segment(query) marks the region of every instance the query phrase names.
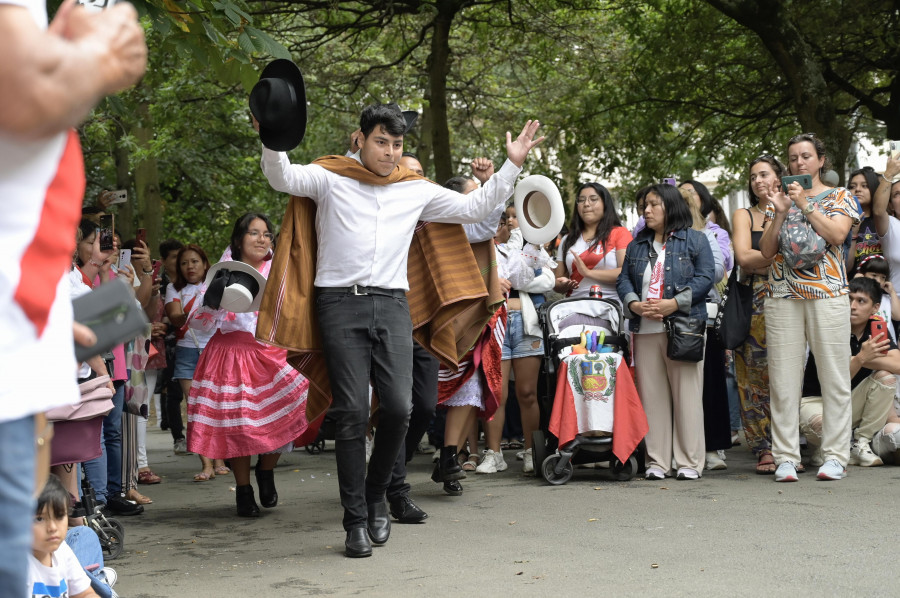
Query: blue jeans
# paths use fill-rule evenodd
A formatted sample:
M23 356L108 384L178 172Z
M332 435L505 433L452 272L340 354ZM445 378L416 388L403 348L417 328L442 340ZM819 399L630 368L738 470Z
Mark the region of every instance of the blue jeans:
M14 593L14 588L19 588L18 595L23 596L27 594L28 556L32 543L32 526L36 505L32 495L34 483L35 454L34 449L34 416L19 419L0 423L0 589Z
M113 409L106 415L103 421L103 440L101 444L101 457L83 463L84 472L95 492L98 502L106 504L108 496L119 496L122 491L122 414L124 406L124 381L115 381L116 391L112 398L114 405Z
M343 525L346 530L367 526L368 506L384 500L398 454L404 446L411 409L413 356L412 325L406 296L358 295L317 290L316 307L333 399L330 411L335 420L335 452L341 501L344 511ZM369 419L369 385L371 379L379 403L378 420L371 457L367 468L365 457L366 430Z

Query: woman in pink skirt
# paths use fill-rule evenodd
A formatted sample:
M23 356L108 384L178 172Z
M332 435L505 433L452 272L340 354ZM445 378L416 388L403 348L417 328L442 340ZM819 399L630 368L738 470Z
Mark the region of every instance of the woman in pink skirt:
M309 382L286 362L286 350L256 342L257 311L262 293L262 285L257 285L268 275L274 240L271 223L265 215L248 212L235 223L230 245L221 262L244 262L250 268L235 264L220 264L210 269L203 304L191 317L189 325L193 328L216 332L206 346L197 365L188 400L189 450L213 458L230 459L236 483L237 515L244 517L258 517L260 513L250 481L251 455L259 455L255 470L261 505L267 508L275 507L278 501L273 470L281 454L292 450L294 441L307 427L305 408ZM222 287L239 279L248 292L246 305L237 314L225 309L229 295L222 296Z

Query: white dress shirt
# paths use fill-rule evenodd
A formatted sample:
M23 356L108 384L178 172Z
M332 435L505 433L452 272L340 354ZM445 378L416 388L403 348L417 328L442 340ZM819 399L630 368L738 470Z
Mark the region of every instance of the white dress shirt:
M314 285L318 287L343 287L355 285L408 290L407 271L407 255L416 224L419 220L448 223L480 223L512 195L515 183L521 169L509 161L479 189L466 196L422 179L385 185L370 185L331 172L320 166L291 164L285 153L273 151L263 147L261 167L271 186L278 191L312 199L317 204L316 229L318 240L317 269ZM351 156L360 162L358 153Z

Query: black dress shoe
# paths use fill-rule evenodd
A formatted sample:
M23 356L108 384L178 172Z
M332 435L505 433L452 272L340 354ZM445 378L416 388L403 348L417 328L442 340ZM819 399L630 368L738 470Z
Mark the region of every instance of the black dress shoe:
M266 508L272 508L276 506L278 502L278 496L274 481L274 470L260 470L258 463L255 468L255 474L260 496L260 504Z
M390 513L399 523L408 524L415 524L424 522L428 515L411 500L408 496L404 495L394 500L390 501Z
M443 489L446 494L453 496L461 496L463 493L463 488L460 482L455 480L453 481L448 481L443 483Z
M372 546L366 528L354 528L347 532L345 543L345 556L352 558L357 558L368 557L372 555Z
M368 505L368 513L367 530L372 543L377 546L385 544L389 538L391 527L391 521L385 501L383 499L376 503Z
M237 515L241 517L260 517L260 510L255 500L253 488L250 484L236 487L236 495Z
M125 516L139 515L145 511L143 506L127 500L122 496L114 496L110 495L107 499L105 510L112 515Z

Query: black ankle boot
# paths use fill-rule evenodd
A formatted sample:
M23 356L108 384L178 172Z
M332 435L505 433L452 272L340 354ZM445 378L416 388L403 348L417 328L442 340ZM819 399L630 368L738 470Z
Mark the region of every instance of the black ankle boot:
M466 475L457 460L457 446L445 446L441 448L440 458L432 475L433 482L446 482L465 479Z
M250 484L236 487L236 493L237 515L243 517L259 517L260 513L259 507L255 500L253 488Z
M261 505L266 508L272 508L276 506L278 502L278 496L274 481L274 470L261 470L258 463L255 467L255 475L259 491Z

